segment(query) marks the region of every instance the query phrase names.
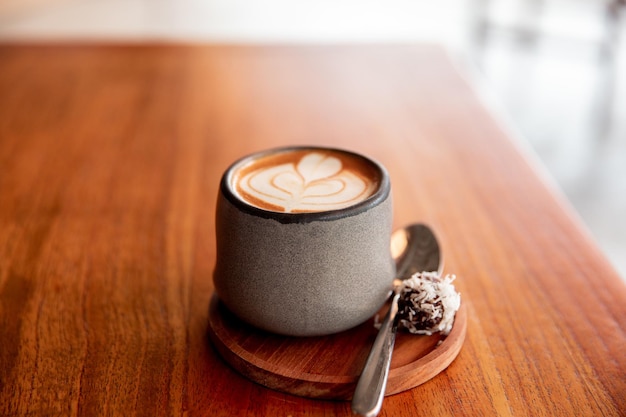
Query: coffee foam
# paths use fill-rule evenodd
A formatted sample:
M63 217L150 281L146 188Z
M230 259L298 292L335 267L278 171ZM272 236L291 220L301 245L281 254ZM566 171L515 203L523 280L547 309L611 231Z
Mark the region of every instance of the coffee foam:
M380 174L373 164L354 155L337 151L311 149L313 150L296 150L259 157L243 167L235 171L231 186L241 199L254 206L267 210L290 213L327 211L345 208L356 204L370 197L377 189L380 183Z

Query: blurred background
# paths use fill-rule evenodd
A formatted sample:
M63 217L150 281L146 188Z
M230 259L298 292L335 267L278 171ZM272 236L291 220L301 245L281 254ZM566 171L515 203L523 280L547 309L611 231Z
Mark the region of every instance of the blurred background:
M0 42L117 40L138 42L163 41L245 43L385 43L435 42L445 46L463 73L495 115L520 140L533 149L545 166L547 173L570 201L622 277L626 275L626 0L386 0L315 0L29 0L0 0Z

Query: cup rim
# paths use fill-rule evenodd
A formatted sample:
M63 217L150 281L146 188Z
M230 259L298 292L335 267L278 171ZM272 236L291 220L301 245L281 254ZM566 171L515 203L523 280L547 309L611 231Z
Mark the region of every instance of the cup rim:
M309 145L297 145L272 148L252 153L238 159L231 164L224 173L220 182L220 192L230 203L243 212L248 214L266 219L273 219L283 223L308 223L314 221L331 221L358 215L384 202L390 195L390 181L388 173L384 166L372 158L350 150L332 147ZM292 213L272 211L253 206L237 196L231 188L231 181L236 169L254 158L262 157L269 154L300 150L320 150L348 154L368 161L379 171L381 180L377 190L368 198L353 205L339 209L315 212Z

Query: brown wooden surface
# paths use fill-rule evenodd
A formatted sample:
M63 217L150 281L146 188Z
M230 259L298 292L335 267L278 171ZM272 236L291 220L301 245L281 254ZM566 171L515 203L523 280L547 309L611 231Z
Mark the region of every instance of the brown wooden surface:
M246 378L272 389L308 398L351 400L360 375L377 334L374 317L362 324L346 331L329 336L301 338L275 335L246 324L231 313L214 294L210 302L208 334L216 349L224 360ZM387 397L416 387L435 377L451 364L462 348L467 328L467 315L465 304L461 304L451 332L446 336L438 333L428 336L399 331L397 335L385 392ZM381 320L388 309L385 305L377 315Z
M207 339L207 324L215 251L213 216L219 176L232 160L253 151L274 146L301 143L333 145L357 150L380 160L390 171L394 193L395 227L417 220L431 224L440 236L448 272L454 272L468 315L468 330L462 352L446 371L415 389L386 398L381 416L497 415L502 416L615 416L626 411L626 288L557 191L539 173L534 158L517 146L483 107L440 48L428 46L249 47L237 46L4 46L0 48L0 415L127 415L277 416L350 415L349 403L305 399L273 391L246 380L223 363Z

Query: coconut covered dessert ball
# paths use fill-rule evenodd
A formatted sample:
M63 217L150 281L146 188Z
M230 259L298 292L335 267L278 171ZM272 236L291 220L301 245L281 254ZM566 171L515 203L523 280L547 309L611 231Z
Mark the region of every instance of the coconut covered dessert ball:
M414 334L432 335L433 333L440 332L444 335L449 334L452 328L455 316L460 306L460 294L456 292L453 282L456 277L452 275L446 275L443 279L435 272L422 272L415 274L408 279L403 281L400 293L398 314L399 318L398 326L405 329Z

